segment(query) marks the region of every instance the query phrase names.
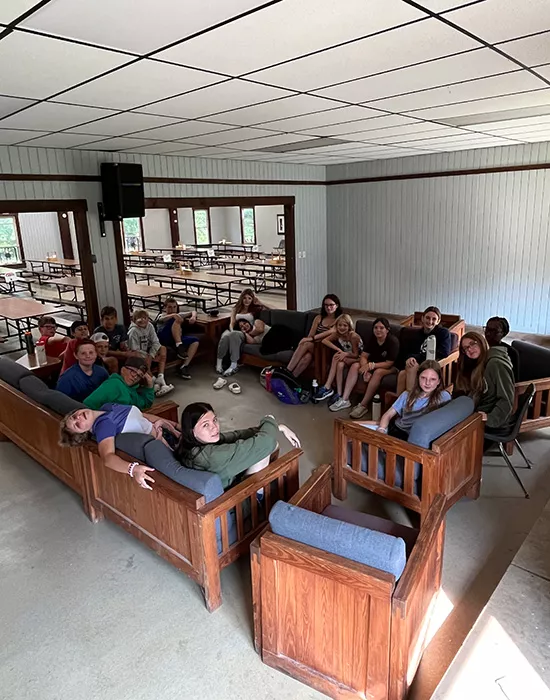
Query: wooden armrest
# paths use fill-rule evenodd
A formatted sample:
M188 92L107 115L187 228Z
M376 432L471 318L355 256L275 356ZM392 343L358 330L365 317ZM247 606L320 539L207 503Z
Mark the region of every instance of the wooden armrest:
M474 413L456 425L450 430L435 440L432 444L432 451L438 453L442 453L451 447L455 446L457 436L466 431L474 431L483 426L483 421L480 413L474 411Z
M402 576L398 582L393 595L393 602L400 610L404 618L407 611L407 601L422 580L420 572L429 560L429 556L439 532L440 525L444 522L446 499L443 494L437 494L432 503L421 527L420 532Z
M332 479L332 465L326 464L318 467L313 470L310 476L307 480L294 495L289 501L290 504L301 507L307 508L308 501L311 501L321 494L323 485L328 483L328 501L321 505L320 511L331 504L331 494L330 487Z
M439 364L442 368L454 362L458 361L459 355L459 350L457 349L458 350L454 351L446 357L439 360L438 361Z
M303 453L302 449L294 449L281 457L264 469L247 477L244 481L231 488L212 502L201 509L201 513L206 516L212 516L216 518L235 507L239 503L254 495L260 488L266 486L278 477L283 475L288 469L289 465L293 462L298 460Z
M166 400L152 404L154 405L145 412L176 422L178 422L178 412L179 404L178 404L171 400Z
M524 393L527 388L532 384L534 384L536 391L541 391L545 390L550 389L550 377L548 378L543 378L539 379L520 382L515 382L515 391L516 395Z
M393 437L381 432L370 429L353 422L337 419L337 429L343 432L346 439L357 439L362 443L374 445L383 451L395 453L397 455L412 459L418 462L422 462L431 451L411 444L398 438Z
M414 313L408 316L401 321L400 324L402 326L412 326L414 323Z

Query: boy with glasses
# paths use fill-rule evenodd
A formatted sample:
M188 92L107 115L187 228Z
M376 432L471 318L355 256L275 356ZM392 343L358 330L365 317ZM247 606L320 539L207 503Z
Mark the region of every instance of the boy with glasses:
M94 410L99 410L104 404L111 403L136 406L141 409L148 409L153 403L155 396L153 385L153 377L149 372L146 362L140 357L130 357L126 361L119 374L113 374L98 387L84 402L86 406Z
M69 338L56 334L57 325L55 319L50 316L42 316L38 322L38 327L40 335L37 345L41 345L45 346L46 356L60 358L65 351Z

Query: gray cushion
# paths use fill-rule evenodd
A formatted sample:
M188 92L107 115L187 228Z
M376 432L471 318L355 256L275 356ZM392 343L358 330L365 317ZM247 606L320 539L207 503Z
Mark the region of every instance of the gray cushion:
M150 466L156 469L178 483L205 496L206 503L214 500L224 493L221 481L218 475L211 472L185 468L175 459L173 453L161 442L157 440L150 440L144 447L144 461Z
M433 441L450 430L473 413L475 408L473 400L470 397L462 396L427 414L418 419L413 425L409 434L408 442L417 446L429 449Z
M40 404L43 404L45 395L50 391L49 387L40 379L33 375L32 376L22 377L19 383L19 390L23 392L26 396Z
M406 566L406 547L403 539L331 518L291 505L279 500L270 512L269 519L273 532L279 535L346 558L392 574L398 579Z
M115 439L115 445L117 449L122 451L137 460L143 463L146 463L145 450L145 446L154 439L151 435L145 435L141 433L127 433L117 435Z
M34 376L32 372L26 368L20 365L16 362L8 358L0 358L0 379L6 382L12 386L18 389L20 380L25 377Z
M520 360L520 381L530 381L550 377L550 349L537 345L523 341L516 340L512 342L512 347L518 351Z
M312 326L314 320L318 314L319 313L312 311L306 312L306 316L304 330L304 337L308 334Z
M289 350L281 351L275 354L263 355L260 350L261 346L257 344L244 344L242 347L242 353L252 355L260 358L266 361L266 363L275 362L288 363L292 357L293 351Z
M77 409L87 408L83 404L60 392L52 389L50 389L42 395L43 397L40 403L44 406L63 416Z

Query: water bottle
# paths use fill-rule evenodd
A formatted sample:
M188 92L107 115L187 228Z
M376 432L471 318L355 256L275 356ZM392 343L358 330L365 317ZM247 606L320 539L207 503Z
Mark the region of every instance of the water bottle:
M372 404L372 420L379 421L381 417L381 400L380 395L376 394L373 399Z
M430 335L427 339L426 350L426 360L436 360L436 338L434 335Z
M265 372L266 387L265 385L266 391L271 392L271 385L272 373L273 373L271 369L270 369Z
M29 356L33 356L36 354L35 351L35 347L34 342L31 331L27 331L24 335L25 344L27 353Z
M314 378L312 382L312 391L311 396L312 400L316 399L318 392L318 381Z

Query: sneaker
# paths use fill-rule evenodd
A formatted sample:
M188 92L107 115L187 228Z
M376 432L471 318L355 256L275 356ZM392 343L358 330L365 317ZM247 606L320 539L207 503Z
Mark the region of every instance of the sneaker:
M352 403L348 400L344 400L343 398L339 398L336 402L332 403L329 407L329 410L334 412L350 408L351 404Z
M176 347L176 352L179 358L183 359L184 361L187 357L187 353L185 348L182 343L180 345Z
M179 371L180 376L184 379L188 380L192 379L191 378L190 372L188 366L182 366Z
M316 395L316 401L319 402L323 401L329 398L334 394L334 390L332 388L328 389L324 386L321 387L320 386Z
M368 408L362 405L363 404L358 404L358 405L354 407L350 413L350 418L355 419L360 419L364 417L368 412Z
M341 397L336 391L328 401L328 405L329 407L341 399Z
M232 376L238 372L239 371L239 367L238 366L233 368L231 367L230 367L226 370L223 372L222 376L227 377Z

